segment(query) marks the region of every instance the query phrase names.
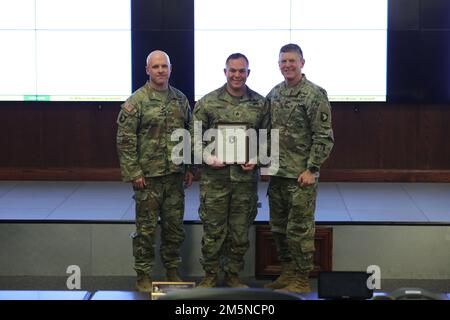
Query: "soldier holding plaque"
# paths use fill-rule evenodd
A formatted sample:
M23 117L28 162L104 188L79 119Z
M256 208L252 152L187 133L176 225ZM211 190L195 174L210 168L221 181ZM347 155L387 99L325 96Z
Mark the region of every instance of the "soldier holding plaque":
M257 214L257 168L255 159L248 159L248 146L245 134L248 129L256 129L267 128L269 121L269 114L264 97L249 88L245 83L250 72L248 59L242 53L234 53L227 58L224 71L227 81L222 87L211 92L198 101L194 109L193 120L201 123L202 134L209 129L217 129L215 152L204 159L200 184L200 207L199 212L204 228L204 234L202 240L202 255L201 262L205 272L205 276L198 287L208 288L216 286L220 270L225 272L225 284L230 287L246 288L238 276L244 265L244 255L249 248L248 231ZM194 148L203 148L208 144L204 141L194 142Z

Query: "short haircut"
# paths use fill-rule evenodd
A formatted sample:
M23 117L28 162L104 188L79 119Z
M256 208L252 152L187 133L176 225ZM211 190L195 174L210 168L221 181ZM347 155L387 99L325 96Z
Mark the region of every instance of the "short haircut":
M281 53L292 52L296 52L302 59L303 57L303 53L300 47L296 44L289 43L291 44L284 45L280 50L280 55Z
M146 60L146 65L148 65L152 55L156 54L154 53L159 53L164 55L166 58L168 62L169 67L171 65L170 58L166 52L159 50L155 50L151 52L150 52L147 57Z
M231 60L234 60L242 58L246 61L247 65L247 67L249 66L249 62L247 58L244 54L240 53L234 53L230 55L226 60L226 66L228 66L228 62Z

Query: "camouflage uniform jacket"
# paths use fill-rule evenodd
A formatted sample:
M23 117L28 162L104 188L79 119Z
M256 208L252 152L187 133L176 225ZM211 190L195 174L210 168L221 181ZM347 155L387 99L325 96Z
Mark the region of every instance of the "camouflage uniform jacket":
M308 168L313 167L319 168L329 155L333 146L334 142L331 120L331 110L326 91L320 87L311 82L303 75L301 80L295 87L289 87L283 82L274 87L267 96L267 102L270 106L271 118L271 129L279 129L279 171L272 175L289 178L298 178L299 175Z
M258 129L268 129L270 115L267 108L264 97L247 87L246 93L242 98L233 97L226 91L226 85L211 92L200 99L194 107L193 120L202 122L202 136L207 129L213 128L217 129L217 125L221 123L236 123L245 124L248 129L252 128L256 130L258 135ZM255 181L257 171L256 168L251 171L243 171L240 165L228 165L223 168L219 169L212 168L205 164L202 171L202 177L224 177L228 177L230 181L243 182L248 182ZM202 146L205 147L211 142L203 141ZM198 144L193 148L199 148ZM191 124L191 131L193 126Z
M181 91L169 86L167 98L163 101L160 94L151 88L148 83L134 92L121 107L118 117L117 146L123 181L131 181L141 177L156 177L184 171L183 165L175 165L171 159L172 148L180 142L171 140L171 133L177 129L188 129L191 116L191 111L187 98Z

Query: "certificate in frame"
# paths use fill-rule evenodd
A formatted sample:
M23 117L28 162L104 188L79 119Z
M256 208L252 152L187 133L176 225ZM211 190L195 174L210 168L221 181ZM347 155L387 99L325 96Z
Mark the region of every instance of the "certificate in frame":
M218 123L217 128L216 151L216 156L218 160L225 164L244 164L248 162L248 153L249 149L248 142L248 138L246 134L247 124L243 123Z

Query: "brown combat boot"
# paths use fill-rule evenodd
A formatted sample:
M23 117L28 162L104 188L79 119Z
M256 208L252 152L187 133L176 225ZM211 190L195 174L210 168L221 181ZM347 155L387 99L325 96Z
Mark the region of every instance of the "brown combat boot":
M147 275L138 275L137 277L136 286L136 290L140 292L151 292L152 288L152 282L151 278Z
M297 271L294 276L291 282L286 286L275 291L297 293L307 293L311 292L311 289L309 284L309 280L308 273L304 273Z
M167 281L172 282L183 282L183 280L179 277L178 272L178 270L176 268L166 269L166 277Z
M248 288L248 286L246 284L242 283L238 275L239 274L229 273L225 273L225 276L224 281L227 286L233 288Z
M282 264L282 271L279 277L274 281L265 285L264 284L264 288L271 289L280 289L286 286L293 281L293 279L295 275L295 266L294 262L290 261L292 262L287 262Z
M197 287L198 288L211 288L217 286L218 276L216 273L206 273L205 277L203 279Z

